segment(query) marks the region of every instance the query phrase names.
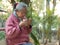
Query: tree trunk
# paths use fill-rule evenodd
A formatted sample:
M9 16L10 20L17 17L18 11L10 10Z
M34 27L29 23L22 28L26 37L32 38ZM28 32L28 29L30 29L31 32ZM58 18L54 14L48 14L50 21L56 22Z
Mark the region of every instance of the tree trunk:
M54 12L56 4L56 0L53 0L53 15L54 13Z
M31 0L18 0L21 2L25 2L28 6L30 2L30 1ZM14 0L8 0L9 2L13 4L17 2Z
M23 2L27 4L28 6L30 2L30 0L20 0L20 2ZM16 2L15 0L14 0L8 0L12 5L13 7Z
M30 0L20 0L20 2L23 2L27 4L28 6L30 2Z
M50 0L46 0L46 10L47 8L50 9L50 5L49 7L50 3L49 5Z
M43 44L45 45L45 39L44 41L45 35L45 20L43 23L43 29L42 36ZM45 15L44 14L43 19L45 19Z
M49 38L49 42L51 42L51 25L50 24L49 25L50 21L48 21L48 28L49 32L48 35L50 35L48 38ZM46 0L46 9L51 10L50 9L50 0ZM48 16L47 12L46 13ZM47 11L48 10L46 10L46 11ZM50 18L50 20L51 20L51 19Z
M59 25L58 31L58 35L59 45L60 45L60 27Z
M13 4L17 2L14 0L7 0L13 5L15 5Z
M60 45L60 37L59 39L59 45Z

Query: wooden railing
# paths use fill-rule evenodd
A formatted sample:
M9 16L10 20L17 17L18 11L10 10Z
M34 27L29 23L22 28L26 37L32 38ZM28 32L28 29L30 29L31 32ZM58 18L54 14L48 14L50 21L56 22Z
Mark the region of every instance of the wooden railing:
M0 31L5 31L5 28L0 28Z

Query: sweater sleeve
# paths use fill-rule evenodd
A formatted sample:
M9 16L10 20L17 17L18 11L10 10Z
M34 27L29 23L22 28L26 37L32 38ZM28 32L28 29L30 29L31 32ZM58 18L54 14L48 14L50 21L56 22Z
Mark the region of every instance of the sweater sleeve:
M11 38L9 39L17 37L19 33L20 35L21 32L18 24L15 25L12 20L7 20L6 25L6 32L7 38Z

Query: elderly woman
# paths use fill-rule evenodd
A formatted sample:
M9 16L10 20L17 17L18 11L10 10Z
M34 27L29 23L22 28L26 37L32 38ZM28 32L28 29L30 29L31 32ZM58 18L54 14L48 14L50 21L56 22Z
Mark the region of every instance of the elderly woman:
M7 45L32 45L29 41L29 34L31 33L32 29L31 23L31 19L27 19L26 17L27 9L27 5L25 3L21 2L19 3L18 3L15 9L11 15L9 17L6 22L6 26L5 30L6 34Z

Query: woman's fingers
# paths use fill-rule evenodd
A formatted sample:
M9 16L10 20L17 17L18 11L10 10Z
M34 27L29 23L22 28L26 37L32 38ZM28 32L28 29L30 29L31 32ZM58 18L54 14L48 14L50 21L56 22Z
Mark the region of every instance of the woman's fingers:
M32 20L31 19L31 18L27 19L22 19L24 20L20 22L19 25L22 26L26 26L31 25Z

